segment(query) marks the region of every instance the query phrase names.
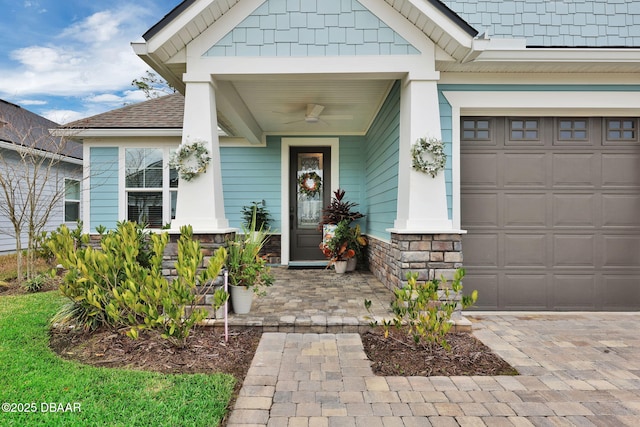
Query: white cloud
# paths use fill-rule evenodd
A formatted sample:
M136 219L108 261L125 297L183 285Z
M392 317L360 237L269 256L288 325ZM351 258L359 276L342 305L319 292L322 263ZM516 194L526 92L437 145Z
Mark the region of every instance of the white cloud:
M149 28L148 8L128 3L126 5L95 13L72 25L50 38L49 42L21 48L11 52L11 58L18 63L18 67L8 68L4 65L0 65L0 97L32 97L36 95L78 97L91 104L102 104L104 110L143 99L143 96L132 93L131 81L143 75L149 67L133 53L130 42L139 38L141 34ZM74 120L78 112L69 110L61 110L56 112L52 111L42 114L51 119L48 114L62 115L66 121ZM92 113L88 110L102 112L94 105L88 105L87 111L81 114L85 117ZM38 7L37 1L29 0L24 3L25 7Z
M63 124L67 123L84 118L88 115L77 111L69 110L49 110L42 113L41 115L46 118L50 120L59 124Z
M48 101L40 100L25 99L15 102L19 105L24 106L33 106L33 105L37 106L42 105L46 105Z
M129 90L120 95L109 93L91 96L83 99L87 102L92 103L106 104L110 104L114 106L121 106L127 104L140 102L146 100L145 96L143 92L138 90Z

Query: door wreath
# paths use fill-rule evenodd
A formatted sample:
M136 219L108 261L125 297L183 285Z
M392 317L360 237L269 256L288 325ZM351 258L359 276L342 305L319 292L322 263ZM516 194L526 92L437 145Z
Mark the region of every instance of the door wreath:
M446 155L444 151L444 146L441 140L433 137L426 138L422 138L418 139L411 149L412 163L414 170L428 174L434 177L442 170L443 170L446 164ZM431 157L433 160L426 160L425 157ZM429 156L425 156L425 152L429 154Z
M318 194L322 186L322 179L317 173L312 171L313 172L306 172L301 175L298 180L299 188L299 192L305 195L310 198Z

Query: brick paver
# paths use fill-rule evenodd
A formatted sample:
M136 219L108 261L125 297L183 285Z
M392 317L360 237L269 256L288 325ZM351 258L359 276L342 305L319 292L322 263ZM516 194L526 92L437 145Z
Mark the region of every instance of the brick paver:
M264 333L258 349L235 406L228 419L228 427L266 426L271 427L331 427L492 426L498 427L541 426L640 426L640 318L640 313L502 314L472 314L474 334L520 372L520 376L469 377L377 377L372 372L357 333Z

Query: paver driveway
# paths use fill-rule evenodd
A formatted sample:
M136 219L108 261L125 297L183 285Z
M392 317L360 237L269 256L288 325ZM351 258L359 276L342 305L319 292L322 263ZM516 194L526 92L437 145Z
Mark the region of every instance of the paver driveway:
M478 314L470 315L474 323L474 334L519 371L521 376L470 377L376 377L371 371L358 334L265 333L227 426L314 427L364 426L368 427L423 426L640 426L640 314L615 313L543 314Z

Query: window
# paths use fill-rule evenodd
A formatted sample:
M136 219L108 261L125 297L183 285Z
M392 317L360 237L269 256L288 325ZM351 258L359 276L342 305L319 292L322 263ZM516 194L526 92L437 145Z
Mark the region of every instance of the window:
M612 141L626 141L635 142L637 139L637 132L636 119L632 118L624 119L607 119L606 123L607 129L607 140Z
M178 184L178 175L175 169L166 167L170 152L169 147L163 148L128 148L124 149L125 165L125 201L126 207L125 218L130 221L134 221L145 225L150 228L161 228L175 218Z
M538 119L511 119L510 122L510 139L513 141L535 141L539 140L539 135L540 127Z
M475 140L486 141L491 140L491 130L490 121L487 119L469 119L465 118L462 122L462 140Z
M77 222L80 218L80 181L73 179L69 179L65 178L64 184L65 186L64 209L64 222Z
M126 177L125 181L127 210L126 217L128 221L134 221L152 228L161 228L163 224L163 150L152 148L133 148L125 150L125 159Z
M562 141L583 141L587 140L588 136L588 123L587 119L560 119L558 122L558 139Z

